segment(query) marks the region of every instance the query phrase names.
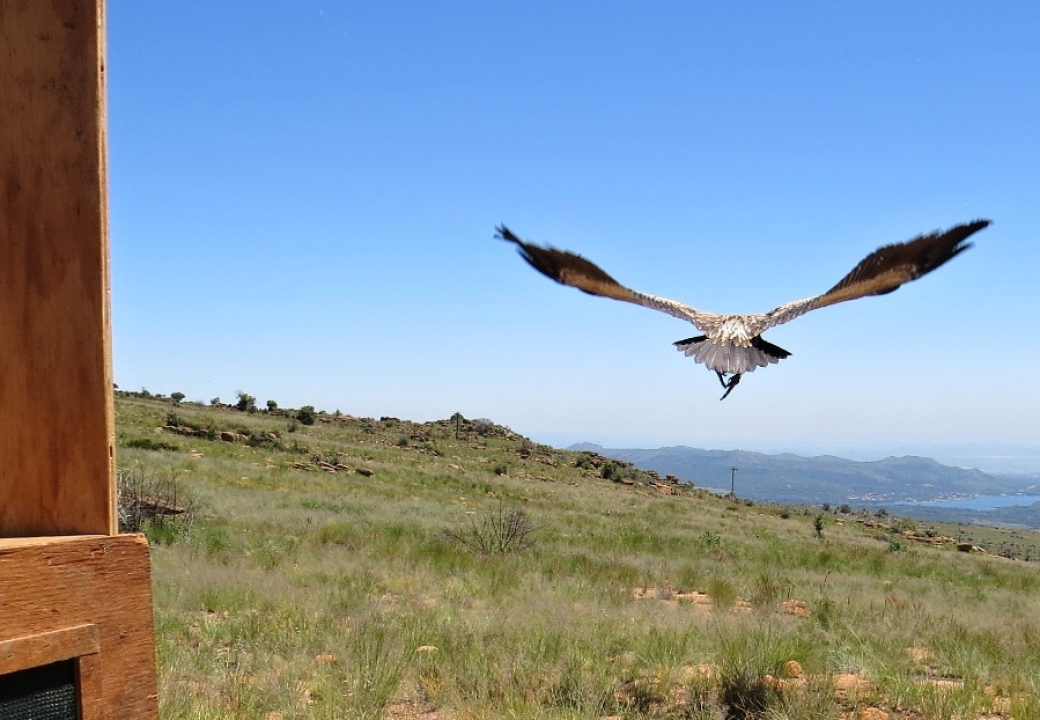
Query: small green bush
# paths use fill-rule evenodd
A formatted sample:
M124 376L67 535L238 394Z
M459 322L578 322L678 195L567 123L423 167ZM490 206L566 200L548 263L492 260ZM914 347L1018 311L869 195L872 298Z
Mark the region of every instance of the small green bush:
M580 469L590 471L594 471L596 468L589 454L583 452L574 462L574 466Z
M705 530L700 534L699 542L702 547L706 549L715 549L721 547L722 542L721 537L717 532L710 530Z
M153 451L177 451L181 449L178 446L167 442L154 440L146 437L144 438L134 438L123 443L123 447L130 448Z
M365 532L357 523L351 522L335 521L324 526L317 532L316 537L317 542L323 545L332 544L346 547L350 549L355 549L363 545Z
M624 477L623 469L615 462L609 459L601 468L601 477L614 482L621 482Z
M314 406L310 405L305 405L296 412L295 419L301 424L308 426L314 425L317 416Z
M238 410L243 412L254 413L257 411L256 398L243 391L239 391L236 393L238 400L235 406Z
M716 575L709 580L707 589L707 593L711 600L713 608L717 611L727 611L732 608L738 598L737 589L729 579Z
M193 532L191 542L193 546L201 550L208 560L218 557L231 546L231 539L225 527L206 524Z

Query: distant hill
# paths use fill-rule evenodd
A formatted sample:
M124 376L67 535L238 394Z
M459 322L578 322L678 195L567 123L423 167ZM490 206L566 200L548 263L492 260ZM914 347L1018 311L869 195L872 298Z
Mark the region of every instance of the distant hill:
M736 467L736 494L750 499L803 504L846 503L873 505L887 502L929 500L977 495L1022 492L1023 484L1009 478L995 477L979 470L951 467L926 457L904 456L869 462L854 461L832 456L804 457L788 453L775 455L746 451L708 450L682 446L653 449L609 449L590 443L580 443L567 449L592 452L633 463L638 468L676 475L680 480L704 487L730 490L731 468Z

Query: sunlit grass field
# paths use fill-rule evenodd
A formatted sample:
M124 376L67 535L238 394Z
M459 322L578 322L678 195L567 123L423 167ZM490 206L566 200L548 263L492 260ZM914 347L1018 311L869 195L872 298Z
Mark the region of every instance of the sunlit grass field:
M550 449L488 422L446 421L425 424L321 415L309 427L286 416L117 396L120 470L155 487L189 512L144 526L151 539L161 717L165 718L429 718L791 718L1040 719L1040 565L906 541L900 534L806 508L762 506L668 485L630 468L595 466L585 455ZM526 541L482 551L480 541L505 533L506 520L520 524Z

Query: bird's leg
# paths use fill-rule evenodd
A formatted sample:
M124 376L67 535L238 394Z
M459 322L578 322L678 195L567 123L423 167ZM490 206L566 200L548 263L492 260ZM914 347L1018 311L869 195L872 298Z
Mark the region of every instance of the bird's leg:
M722 372L715 370L717 371L715 371L721 384L723 388L727 388L726 380L724 375Z
M732 390L740 381L741 377L741 373L735 373L723 386L727 389L723 395L720 399L720 401L725 399L729 395ZM721 380L721 373L720 378Z

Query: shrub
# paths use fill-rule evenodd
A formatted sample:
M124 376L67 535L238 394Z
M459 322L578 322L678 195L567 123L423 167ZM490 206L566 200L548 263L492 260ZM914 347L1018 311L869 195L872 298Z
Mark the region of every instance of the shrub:
M281 441L275 433L266 433L253 429L247 429L244 433L247 437L246 444L250 447L260 447L277 449L281 449L283 446Z
M132 448L153 451L178 451L180 448L176 445L162 441L157 441L147 437L143 438L137 438L126 441L123 445L127 448Z
M236 409L243 412L255 413L257 410L256 401L255 397L243 391L239 391L236 393L238 400L235 406Z
M824 720L838 717L839 705L836 694L834 681L830 675L816 675L808 677L805 681L790 687L778 695L776 706L771 708L765 716L771 720L782 718L786 720ZM869 715L857 715L857 717L872 717Z
M582 452L574 462L574 467L584 470L593 471L597 468L594 462L593 462L590 454Z
M732 608L738 598L737 590L731 581L726 578L716 575L709 580L707 590L707 594L710 598L714 609L720 611L726 611Z
M316 418L316 412L314 406L310 405L306 405L299 409L296 413L295 419L300 423L304 425L310 426L314 425Z
M216 558L231 547L231 539L228 532L224 527L207 525L200 528L197 532L193 532L191 541L193 546L203 551L207 558Z
M484 418L480 418L472 421L471 426L475 433L481 436L487 436L493 433L494 424L491 420Z
M120 470L117 474L118 496L118 519L120 532L144 532L152 543L170 544L191 526L195 513L193 503L182 496L175 478L159 479L149 476L142 471Z
M721 547L721 536L716 532L709 530L705 530L700 536L699 541L702 547L706 549L715 549Z
M537 446L533 441L525 437L526 438L522 438L518 452L519 455L525 458L529 457L535 453Z
M497 510L489 512L478 519L472 518L468 527L460 531L446 530L445 535L469 549L485 555L514 553L533 546L535 529L526 513L520 509L508 512L500 505Z
M780 693L772 686L764 681L764 675L758 673L753 667L748 666L726 667L720 682L720 700L725 707L727 720L748 720L762 717L769 708L776 703Z
M793 583L781 575L777 575L767 571L759 574L754 583L749 601L756 607L770 607L790 598L792 591Z
M780 692L776 683L768 681L767 676L777 677L781 675L782 659L777 656L784 652L781 648L781 638L770 630L738 629L732 635L720 638L718 665L719 699L725 709L725 719L730 720L750 720L769 717L768 713L779 708Z
M601 471L601 477L612 481L613 482L621 482L624 477L622 468L614 461L610 460L603 464Z

